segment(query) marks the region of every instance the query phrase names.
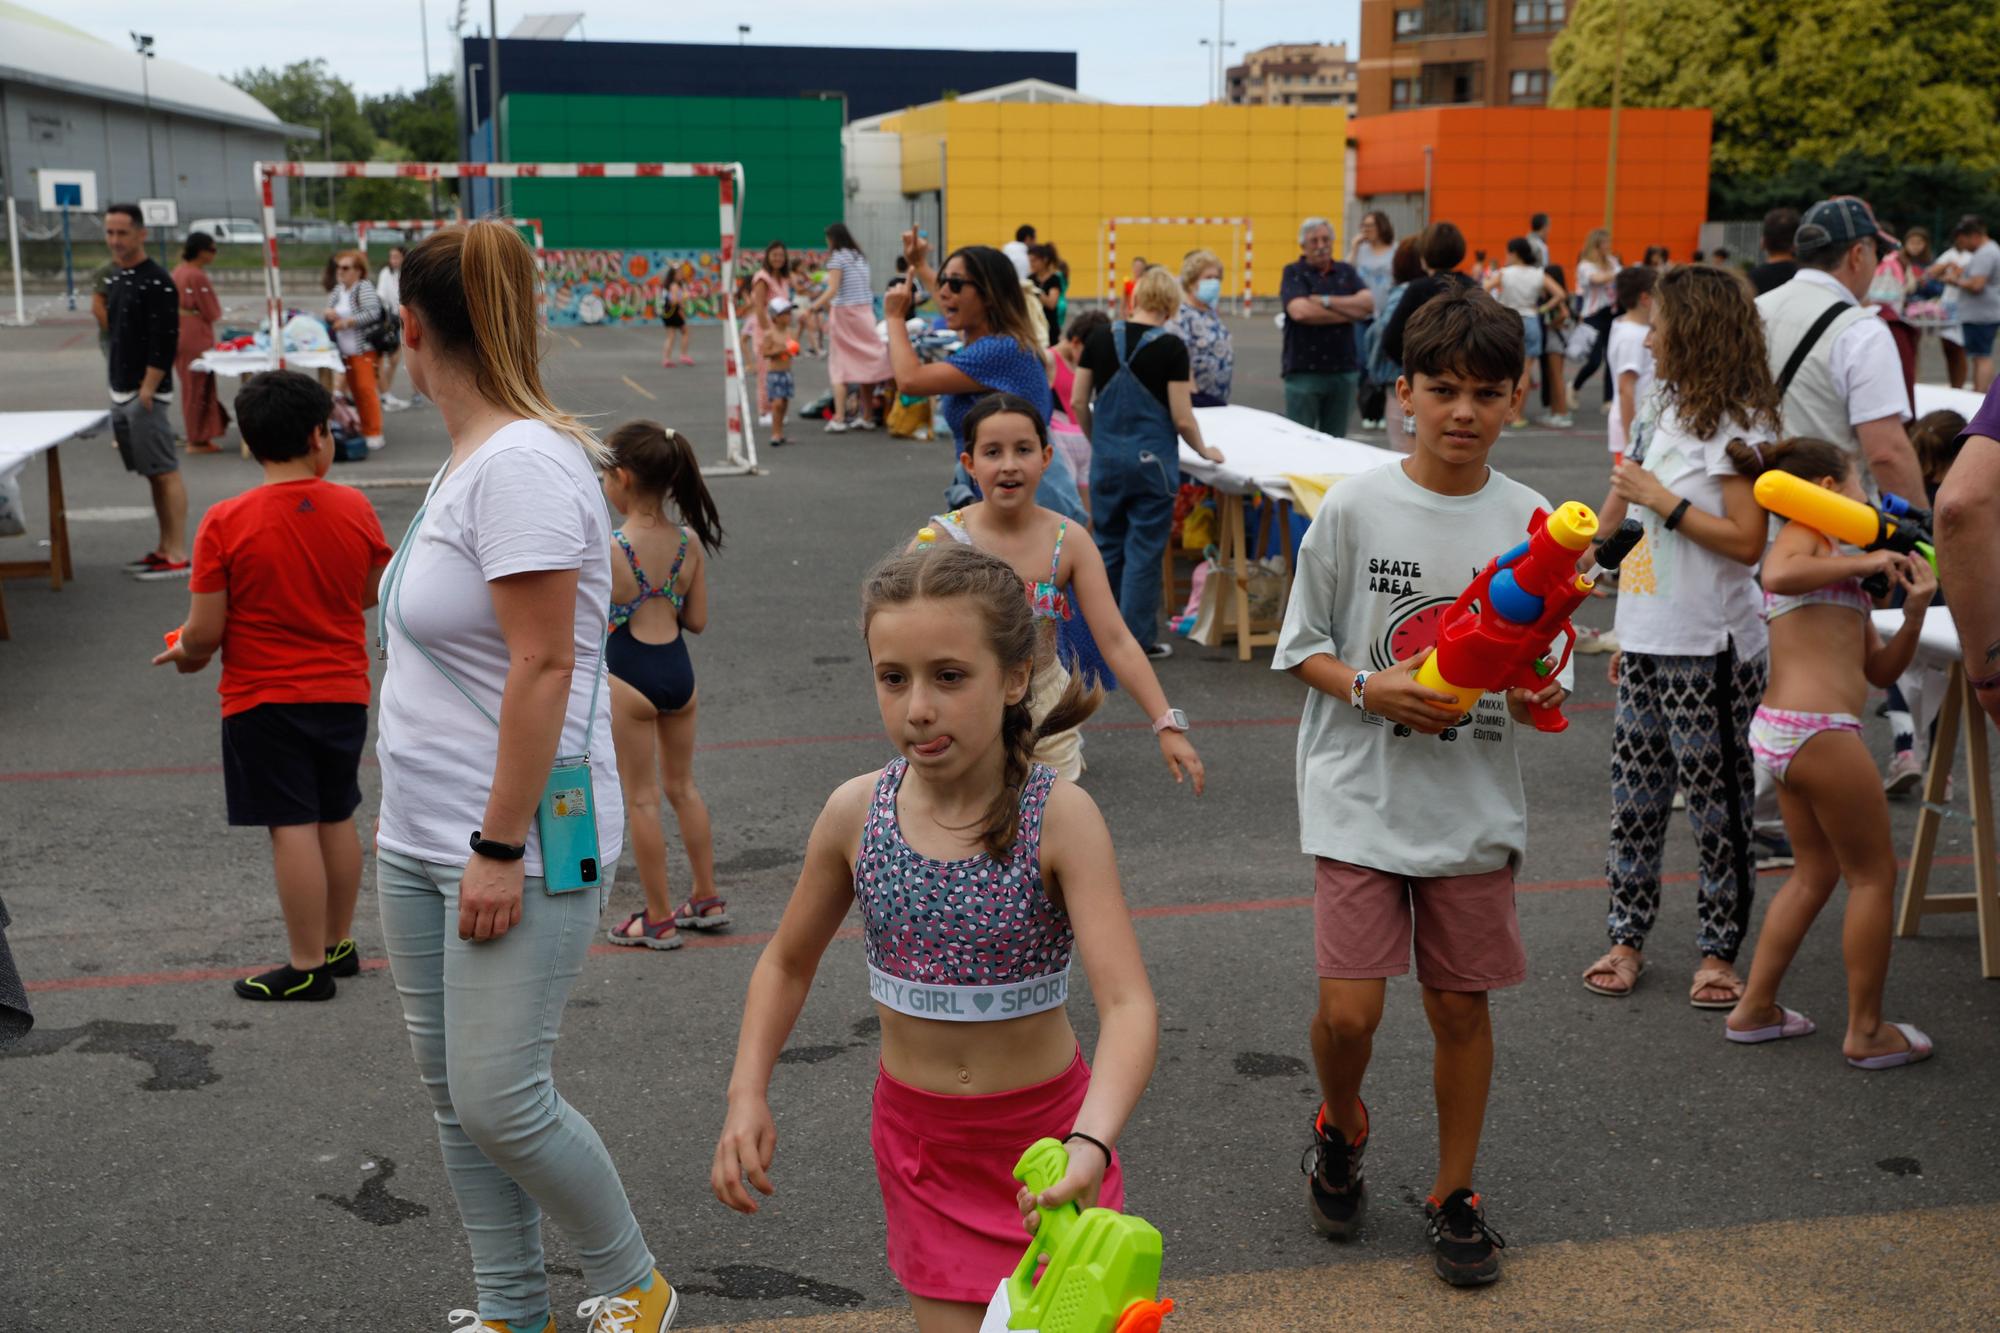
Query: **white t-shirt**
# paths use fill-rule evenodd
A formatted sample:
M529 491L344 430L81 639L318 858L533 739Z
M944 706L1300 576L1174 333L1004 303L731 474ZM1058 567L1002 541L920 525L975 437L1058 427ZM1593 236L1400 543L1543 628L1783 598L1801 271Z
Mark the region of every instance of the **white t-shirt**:
M1768 641L1758 586L1750 567L1698 545L1681 532L1665 530L1663 516L1634 505L1630 513L1644 525L1645 537L1620 566L1615 625L1621 651L1673 656L1714 656L1732 643L1738 659L1765 653ZM1773 433L1726 419L1710 437L1696 437L1685 427L1671 403L1663 401L1642 462L1666 487L1710 515L1723 516L1722 479L1742 476L1724 450L1732 438L1756 444L1772 442Z
M1577 267L1577 290L1583 298L1581 317L1586 319L1613 305L1615 298L1614 279L1621 265L1613 257L1601 265L1589 260L1579 260Z
M1519 864L1526 847L1526 805L1514 743L1515 727L1501 694L1486 694L1448 737L1399 732L1394 724L1317 690L1308 690L1296 747L1296 781L1303 852L1408 876L1427 877L1482 873ZM1492 470L1478 493L1448 497L1422 488L1394 463L1346 478L1330 489L1301 544L1294 583L1273 665L1281 671L1323 652L1361 669L1380 670L1434 645L1440 617L1488 561L1522 542L1532 511L1549 503L1535 491ZM1566 687L1573 681L1573 664L1559 677Z
M400 310L400 271L385 265L378 274L375 284L377 295L385 311L396 312Z
M472 831L481 827L497 758L498 730L404 635L403 626L497 717L510 661L487 586L492 580L524 572L575 569L579 576L574 623L575 670L556 756L590 755L601 865L614 866L622 852L623 804L613 747L602 653L611 589L610 528L599 484L585 455L574 441L540 422L522 420L506 425L435 487L394 587L384 589L389 662L382 682L377 752L382 774L379 845L426 862L465 865ZM525 873L542 874L538 834L531 820ZM594 729L586 726L593 685L599 685Z
M1015 240L1007 243L1001 247L1003 253L1013 264L1020 278L1025 281L1030 277L1028 246L1025 242Z
M1545 293L1545 275L1541 269L1529 265L1511 264L1499 270L1496 296L1500 304L1528 316L1536 314Z
M1655 382L1654 357L1647 343L1651 327L1623 317L1612 322L1606 359L1615 389L1608 418L1608 447L1612 453L1624 453L1628 446L1621 415L1620 400L1616 389L1624 372L1630 371L1637 374L1634 423L1638 422L1638 409L1642 407Z
M1911 416L1908 391L1902 377L1900 356L1887 322L1878 317L1856 320L1836 336L1829 353L1829 370L1836 388L1847 403L1849 424L1856 425L1889 417L1907 421ZM1830 295L1845 299L1850 304L1860 304L1850 291L1827 272L1803 267L1792 281L1822 286Z

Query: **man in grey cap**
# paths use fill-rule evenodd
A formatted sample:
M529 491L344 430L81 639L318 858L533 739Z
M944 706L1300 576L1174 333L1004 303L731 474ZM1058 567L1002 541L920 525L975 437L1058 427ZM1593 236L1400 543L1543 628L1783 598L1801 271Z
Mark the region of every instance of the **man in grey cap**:
M1903 424L1911 416L1899 355L1887 324L1861 303L1881 257L1900 244L1880 227L1866 201L1841 195L1815 204L1803 216L1793 244L1800 270L1788 281L1756 299L1766 330L1771 372L1780 385L1785 432L1822 438L1840 445L1864 460L1863 484L1871 491L1889 491L1922 503L1925 495L1920 469Z

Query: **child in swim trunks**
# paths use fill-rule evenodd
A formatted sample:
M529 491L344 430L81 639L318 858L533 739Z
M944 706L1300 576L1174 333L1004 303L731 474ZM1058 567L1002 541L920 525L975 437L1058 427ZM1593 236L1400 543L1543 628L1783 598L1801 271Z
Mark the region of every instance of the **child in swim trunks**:
M1036 1205L1123 1206L1116 1144L1154 1068L1158 1018L1102 815L1086 793L1031 759L1038 735L1075 725L1098 702L1076 679L1039 726L1028 716L1039 637L1017 571L999 556L941 541L890 557L866 579L862 618L882 721L899 755L880 770L849 779L830 797L813 830L795 893L751 980L710 1184L720 1201L745 1214L758 1209L743 1180L768 1196L776 1136L767 1090L776 1060L803 1007L823 953L857 902L883 1045L873 1104L872 1143L886 1216L888 1264L908 1291L920 1333L973 1333L992 1294L1025 1250L1025 1219ZM1020 1189L1010 1173L1024 1148L1043 1136L1066 1139L1069 1172L1038 1199ZM1072 952L1080 949L1100 1021L1096 1070L1087 1065L1065 1009Z
M1849 887L1843 934L1849 1005L1843 1052L1851 1066L1873 1070L1912 1064L1931 1055L1932 1041L1912 1024L1882 1020L1883 996L1890 955L1896 863L1885 796L1860 732L1868 688L1889 686L1912 660L1925 613L1937 590L1935 576L1923 558L1886 551L1855 553L1795 520L1783 527L1763 562L1763 598L1770 629L1771 681L1751 723L1750 744L1757 763L1772 773L1797 865L1766 911L1744 995L1725 1022L1728 1041L1751 1044L1809 1035L1816 1029L1810 1018L1777 1004L1779 986L1807 932L1844 874ZM1799 438L1756 450L1732 443L1729 454L1747 475L1775 468L1866 503L1852 457L1833 443ZM1903 625L1886 644L1873 627L1864 579L1880 574L1905 592Z
M730 924L726 903L716 890L709 813L693 783L692 764L697 714L694 674L685 639L707 625L706 553L720 550L723 529L687 437L649 420L622 425L606 439L615 461L602 480L606 498L624 519L613 533L611 631L604 650L611 691L612 728L635 857L646 905L607 933L612 943L662 950L680 948L679 928L713 930ZM693 888L686 903L672 905L660 808L661 794L673 808L690 863Z

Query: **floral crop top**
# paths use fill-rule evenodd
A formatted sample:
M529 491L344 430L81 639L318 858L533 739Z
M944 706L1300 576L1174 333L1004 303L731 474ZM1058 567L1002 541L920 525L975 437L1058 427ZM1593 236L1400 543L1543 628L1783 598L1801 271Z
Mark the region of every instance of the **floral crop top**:
M1066 594L1056 582L1068 519L1060 522L1051 560L1048 580L1038 582L1023 581L1033 614L1038 618L1053 620L1066 620L1072 617L1072 606ZM953 510L950 514L933 516L932 522L943 528L956 540L967 545L975 545L965 525L962 510Z
M620 528L611 534L625 554L640 591L638 596L628 603L610 602L609 627L614 628L626 623L641 605L655 596L664 596L679 611L685 603L685 592L676 590L675 585L689 546L689 537L685 528L681 532L679 546L667 577L659 587L650 585L635 551Z
M908 764L899 757L883 768L864 827L854 871L855 894L860 907L872 999L898 1012L943 1021L999 1021L1059 1008L1065 1003L1074 938L1069 916L1047 898L1040 868L1040 842L1045 804L1057 776L1050 766L1035 763L1022 791L1018 834L1005 858L985 854L944 862L920 855L903 839L896 801Z

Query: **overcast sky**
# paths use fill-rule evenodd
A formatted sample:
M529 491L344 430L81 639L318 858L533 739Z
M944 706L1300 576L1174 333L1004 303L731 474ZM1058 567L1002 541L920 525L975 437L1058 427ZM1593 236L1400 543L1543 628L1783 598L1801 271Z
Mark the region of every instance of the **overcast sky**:
M1198 103L1209 95L1209 50L1197 41L1216 37L1218 6L1213 0L1013 0L1001 5L929 0L866 0L861 6L799 0L733 0L727 4L650 0L501 0L496 9L503 36L526 14L581 9L589 39L730 44L740 23L751 24L750 43L809 46L824 37L855 45L1076 51L1081 91L1106 100L1130 103ZM122 46L132 28L156 36L159 55L223 76L257 65L280 66L316 55L364 94L417 86L423 81L422 9L427 11L432 69L450 69L450 24L461 0L340 0L335 4L245 3L241 0L180 0L149 4L103 0L24 0L31 7ZM1278 41L1346 41L1356 51L1359 0L1225 0L1229 57ZM467 34L486 24L487 0L465 0Z

